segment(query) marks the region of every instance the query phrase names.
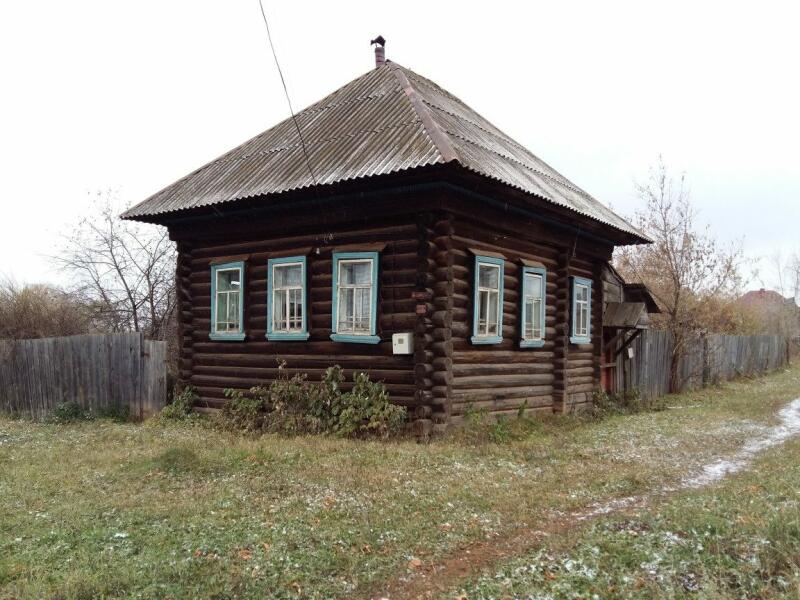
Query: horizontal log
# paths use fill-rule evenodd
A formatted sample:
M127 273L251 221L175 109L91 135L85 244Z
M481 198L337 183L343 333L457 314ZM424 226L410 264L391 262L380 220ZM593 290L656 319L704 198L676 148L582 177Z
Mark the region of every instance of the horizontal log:
M456 391L464 389L476 390L477 389L491 389L500 386L505 388L512 387L534 386L541 385L550 385L554 380L554 375L551 373L538 373L536 374L503 374L491 376L483 374L479 375L469 374L460 374L453 379L453 390Z
M225 378L231 376L238 378L257 379L263 382L272 381L282 375L290 378L296 375L307 375L310 381L320 381L325 374L326 368L313 368L302 365L292 368L280 369L276 367L272 368L244 366L211 366L195 364L193 368L194 374L204 376ZM364 365L356 367L344 369L345 378L350 381L355 373L366 372L373 381L382 381L388 383L414 384L414 374L407 369L399 370L371 369Z

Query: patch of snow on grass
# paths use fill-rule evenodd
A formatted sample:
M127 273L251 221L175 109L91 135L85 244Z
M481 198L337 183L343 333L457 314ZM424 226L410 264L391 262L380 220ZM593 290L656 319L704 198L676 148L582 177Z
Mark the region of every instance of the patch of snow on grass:
M766 433L760 437L753 438L746 442L742 449L731 457L726 459L720 459L706 465L699 474L685 478L679 488L696 488L711 484L728 475L742 470L752 461L756 454L774 446L778 445L800 432L800 398L797 398L779 411L778 416L781 422L778 426L766 429Z

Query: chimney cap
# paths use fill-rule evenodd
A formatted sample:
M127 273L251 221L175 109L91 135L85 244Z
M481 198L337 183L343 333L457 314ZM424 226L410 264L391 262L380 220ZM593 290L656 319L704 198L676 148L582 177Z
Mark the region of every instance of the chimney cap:
M382 47L385 46L386 41L381 34L379 36L372 40L370 42L371 45L378 44Z

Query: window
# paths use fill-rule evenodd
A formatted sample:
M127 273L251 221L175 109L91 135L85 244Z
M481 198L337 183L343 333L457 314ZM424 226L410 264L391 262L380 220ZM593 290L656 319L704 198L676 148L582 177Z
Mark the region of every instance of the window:
M540 347L544 345L545 312L546 284L546 269L535 267L523 267L521 322L521 338L520 347Z
M473 334L471 341L475 344L495 344L502 342L503 297L504 259L482 256L475 256Z
M216 340L226 340L239 341L244 340L245 336L243 324L243 308L244 262L234 262L212 266L211 281L211 327L210 338Z
M576 344L583 344L590 343L591 327L591 288L592 284L591 280L578 277L574 277L572 284L572 334L569 341Z
M302 256L268 259L267 319L267 340L307 340L309 336L307 325L306 292L306 257Z
M360 343L378 343L380 338L376 333L378 252L351 252L347 253L333 253L333 283L332 340L337 341Z

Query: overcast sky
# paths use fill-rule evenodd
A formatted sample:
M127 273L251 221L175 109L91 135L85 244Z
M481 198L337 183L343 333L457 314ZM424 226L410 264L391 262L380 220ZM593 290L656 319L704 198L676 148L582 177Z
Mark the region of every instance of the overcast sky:
M797 2L451 2L311 2L263 0L294 106L301 109L370 69L374 63L369 40L381 33L387 40L387 57L439 83L590 193L625 216L637 209L632 181L643 178L660 153L674 172L686 171L700 215L723 241L742 238L751 258L799 250L800 192L800 9ZM0 154L3 214L0 241L0 272L21 282L65 280L49 266L60 237L88 210L89 196L98 190L116 189L124 202L135 203L289 115L256 0L37 1L0 3ZM760 270L766 286L775 283L767 260Z

